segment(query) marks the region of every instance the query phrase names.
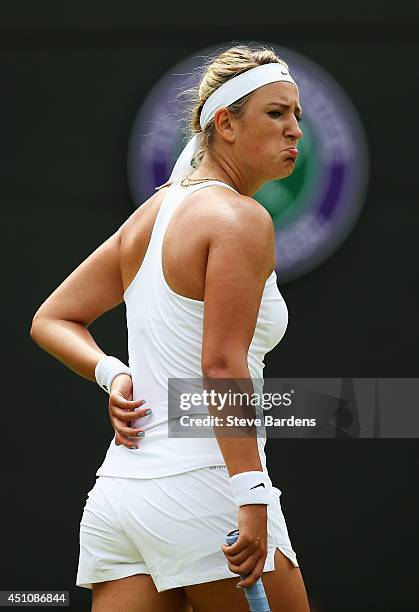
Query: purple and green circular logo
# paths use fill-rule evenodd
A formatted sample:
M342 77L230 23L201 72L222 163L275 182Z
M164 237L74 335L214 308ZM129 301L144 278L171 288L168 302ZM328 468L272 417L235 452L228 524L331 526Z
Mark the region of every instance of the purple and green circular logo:
M286 48L270 45L288 65L292 76L298 84L303 115L300 126L304 135L299 142L299 154L293 174L289 178L267 182L254 196L270 213L276 230L277 272L280 283L296 279L321 264L339 247L354 226L363 206L367 184L369 165L366 138L358 115L350 100L339 84L320 66L302 55ZM201 76L199 70L203 57L216 55L222 48L209 47L180 62L157 82L144 101L136 117L129 142L128 159L128 180L135 203L141 203L154 192L154 188L167 180L177 158L186 142L185 134L185 98L180 94L198 83Z

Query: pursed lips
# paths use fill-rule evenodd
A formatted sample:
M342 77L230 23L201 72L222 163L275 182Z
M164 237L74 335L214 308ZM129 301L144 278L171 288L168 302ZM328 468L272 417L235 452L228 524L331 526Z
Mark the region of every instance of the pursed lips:
M299 153L297 147L293 146L295 147L289 147L284 151L289 151L292 157L296 158L297 157Z

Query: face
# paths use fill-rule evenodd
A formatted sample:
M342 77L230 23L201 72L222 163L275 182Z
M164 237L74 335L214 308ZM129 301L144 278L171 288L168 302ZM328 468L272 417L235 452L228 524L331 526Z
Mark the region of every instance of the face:
M266 181L288 177L293 172L298 154L297 148L299 139L303 136L298 124L301 117L302 110L299 104L299 93L297 88L294 84L286 82L276 82L264 86L255 91L246 104L244 114L237 125L236 154L247 169Z

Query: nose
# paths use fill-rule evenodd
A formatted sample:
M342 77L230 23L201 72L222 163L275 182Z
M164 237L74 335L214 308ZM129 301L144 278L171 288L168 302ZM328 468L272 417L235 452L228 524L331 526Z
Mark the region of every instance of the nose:
M285 131L285 136L290 136L297 140L301 138L303 134L301 128L300 130L299 124L294 114L292 116L289 123Z

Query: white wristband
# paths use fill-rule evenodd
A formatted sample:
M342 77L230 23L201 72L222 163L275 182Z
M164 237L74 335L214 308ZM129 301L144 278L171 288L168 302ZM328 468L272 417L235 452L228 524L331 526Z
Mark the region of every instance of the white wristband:
M110 394L111 385L116 376L123 373L131 376L131 370L121 361L115 357L111 356L105 356L98 361L95 370L95 377L100 387Z
M267 473L262 471L249 471L247 472L240 473L233 475L230 479L234 498L237 506L241 506L249 504L263 504L270 505L272 484Z

